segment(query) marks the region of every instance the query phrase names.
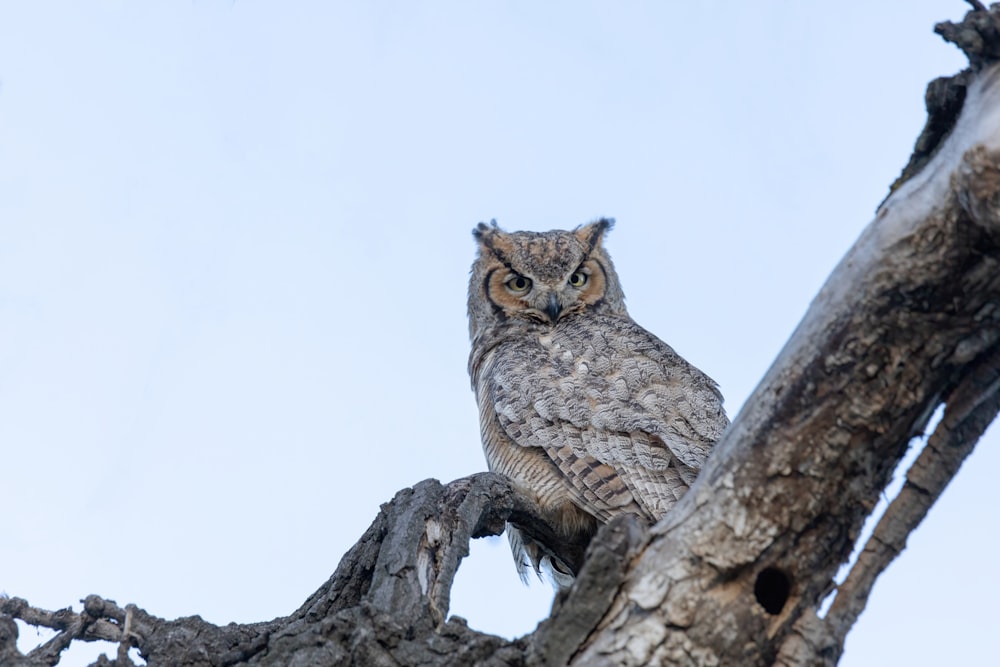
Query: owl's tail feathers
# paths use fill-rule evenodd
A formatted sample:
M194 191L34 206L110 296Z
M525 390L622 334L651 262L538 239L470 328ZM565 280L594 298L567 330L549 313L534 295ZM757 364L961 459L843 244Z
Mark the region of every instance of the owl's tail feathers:
M565 590L571 586L575 577L569 565L538 542L526 536L518 529L508 523L506 530L514 558L517 571L522 581L526 586L529 582L529 574L532 570L540 580L548 579L556 590Z

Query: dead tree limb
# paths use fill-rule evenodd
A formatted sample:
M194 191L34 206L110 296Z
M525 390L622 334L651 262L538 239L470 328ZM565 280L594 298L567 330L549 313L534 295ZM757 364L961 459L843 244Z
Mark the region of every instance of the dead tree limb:
M959 113L936 145L923 147L929 156L922 168L897 185L875 218L831 276L773 366L719 444L692 490L652 533L651 542L629 572L611 609L581 645L571 664L828 665L839 659L843 637L856 615L838 609L832 623L818 618L821 602L833 588L836 570L847 558L863 524L914 434L920 434L938 404L946 405L945 417L931 441L970 449L998 410L997 362L1000 346L1000 68L993 58L1000 7L987 12L973 11L960 28L941 28L975 47L972 69L958 83L967 87ZM940 491L960 464L961 451L935 458L937 479L928 492ZM894 517L909 532L920 517Z
M196 616L169 621L93 596L86 598L83 612L37 610L16 597L0 601L0 664L21 667L54 666L61 650L73 640L107 640L135 647L149 665L222 666L241 664L270 665L306 664L313 665L485 664L506 665L524 664L527 645L470 630L459 618L446 621L451 584L461 558L467 555L471 538L501 533L508 517L531 523L531 509L501 476L482 473L444 485L431 479L399 492L392 501L384 505L372 525L343 559L331 578L292 615L259 624L215 626ZM60 631L53 640L25 656L15 649L16 629L11 618ZM121 652L113 664L131 665Z

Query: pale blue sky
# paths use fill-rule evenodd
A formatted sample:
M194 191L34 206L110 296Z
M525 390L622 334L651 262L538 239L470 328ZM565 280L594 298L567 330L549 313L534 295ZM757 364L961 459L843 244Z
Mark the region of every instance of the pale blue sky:
M930 32L936 20L960 18L967 6L957 0L850 3L462 2L0 2L0 441L7 524L0 537L0 590L54 609L95 592L169 618L197 613L215 623L258 621L289 613L320 585L394 492L428 477L449 480L485 469L467 371L465 297L474 223L494 217L507 229L568 228L603 215L619 220L608 241L635 318L720 382L734 417L830 271L871 218L922 128L925 83L962 67L961 55ZM994 429L879 586L848 644L843 666L972 664L987 653L1000 583L994 565L999 437ZM460 573L452 609L478 628L510 636L530 631L546 611L550 595L545 585L520 586L504 540L479 540ZM77 649L63 664L83 664L95 653Z

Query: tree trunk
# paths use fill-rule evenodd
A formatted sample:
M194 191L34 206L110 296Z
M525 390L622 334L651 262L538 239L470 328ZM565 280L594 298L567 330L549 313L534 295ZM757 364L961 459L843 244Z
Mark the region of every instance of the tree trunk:
M604 526L591 544L578 580L534 633L513 642L471 630L459 619L447 618L451 583L471 538L500 533L508 518L525 525L535 521L533 509L502 477L484 473L443 485L431 479L398 493L341 562L333 576L292 615L259 624L215 626L194 616L170 621L91 595L82 612L37 610L20 598L0 599L0 665L53 665L72 640L109 640L121 644L117 659L97 664L132 664L127 650L135 646L150 665L604 665L835 665L846 635L863 608L876 577L888 566L1000 409L1000 64L1000 4L988 10L977 3L960 24L942 23L936 30L967 53L971 67L957 76L930 83L927 97L929 120L908 165L865 232L837 267L772 367L717 446L693 488L664 520L650 530L626 517ZM835 591L833 580L912 437L921 433L939 405L943 415L845 582ZM59 630L55 638L24 656L17 650L15 619ZM835 594L826 614L823 602Z

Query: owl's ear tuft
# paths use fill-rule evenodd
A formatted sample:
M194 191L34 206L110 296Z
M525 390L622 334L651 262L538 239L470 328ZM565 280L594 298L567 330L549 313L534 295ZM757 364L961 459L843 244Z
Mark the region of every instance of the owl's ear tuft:
M578 227L574 231L581 243L588 249L588 253L593 251L600 243L607 232L613 228L615 222L613 218L602 218Z
M486 252L490 252L503 262L508 264L507 255L509 254L510 244L507 233L500 229L495 219L488 224L481 222L473 229L473 236L480 246L480 253Z
M492 219L489 224L480 221L477 226L473 229L472 233L475 240L480 243L484 243L486 237L496 232L501 231L495 219Z

